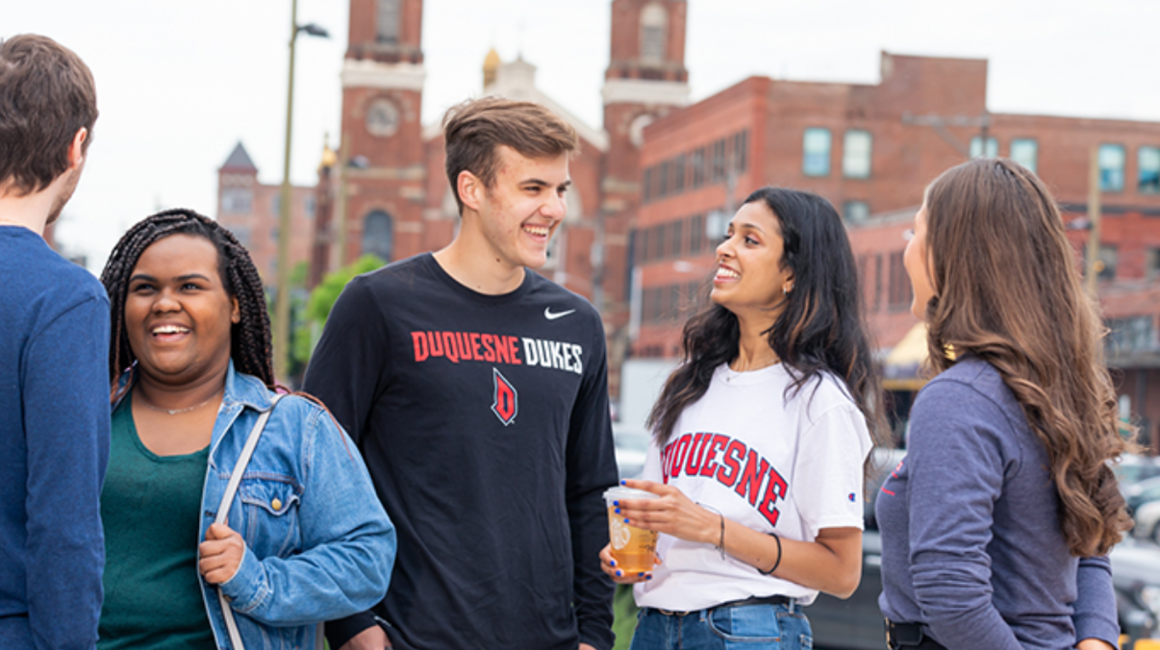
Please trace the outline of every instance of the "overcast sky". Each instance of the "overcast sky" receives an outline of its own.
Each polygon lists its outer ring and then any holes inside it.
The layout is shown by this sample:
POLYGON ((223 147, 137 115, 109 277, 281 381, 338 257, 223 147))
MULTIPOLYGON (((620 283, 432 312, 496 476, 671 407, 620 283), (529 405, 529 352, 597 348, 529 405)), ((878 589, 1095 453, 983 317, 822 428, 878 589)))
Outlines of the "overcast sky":
MULTIPOLYGON (((266 183, 281 181, 291 0, 200 0, 195 3, 148 0, 0 0, 0 38, 30 31, 51 36, 77 52, 95 72, 100 112, 85 173, 58 229, 58 240, 71 250, 88 254, 90 270, 98 273, 112 245, 129 225, 160 208, 183 206, 216 216, 216 171, 238 141, 243 141, 266 183)), ((1155 53, 1160 5, 1156 0, 974 0, 689 0, 686 60, 694 100, 705 98, 753 74, 802 80, 878 83, 880 52, 989 58, 988 106, 991 111, 1160 121, 1160 64, 1155 53)), ((610 0, 426 0, 423 39, 428 77, 423 106, 424 123, 435 122, 447 107, 480 92, 482 59, 493 45, 506 61, 520 53, 537 67, 540 88, 594 127, 601 123, 600 89, 608 59, 610 0)), ((299 0, 299 23, 316 22, 331 31, 332 39, 299 38, 291 177, 296 184, 313 184, 325 133, 336 146, 341 96, 339 77, 348 24, 348 3, 343 0, 299 0)))

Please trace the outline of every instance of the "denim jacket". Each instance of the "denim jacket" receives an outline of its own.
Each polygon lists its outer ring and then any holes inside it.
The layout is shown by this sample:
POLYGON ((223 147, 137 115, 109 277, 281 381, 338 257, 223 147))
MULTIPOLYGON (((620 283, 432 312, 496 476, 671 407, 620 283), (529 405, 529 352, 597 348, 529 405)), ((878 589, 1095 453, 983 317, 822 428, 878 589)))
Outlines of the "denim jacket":
MULTIPOLYGON (((229 511, 227 524, 244 538, 246 550, 235 576, 220 586, 231 606, 246 649, 314 649, 320 623, 365 611, 384 598, 397 548, 396 532, 378 500, 359 451, 326 410, 304 398, 289 395, 280 401, 265 426, 229 511)), ((200 542, 215 518, 233 468, 260 413, 270 407, 272 392, 256 377, 236 372, 231 361, 226 380, 224 396, 213 430, 201 503, 200 542)), ((232 649, 215 585, 206 583, 199 573, 205 605, 219 649, 232 649)))

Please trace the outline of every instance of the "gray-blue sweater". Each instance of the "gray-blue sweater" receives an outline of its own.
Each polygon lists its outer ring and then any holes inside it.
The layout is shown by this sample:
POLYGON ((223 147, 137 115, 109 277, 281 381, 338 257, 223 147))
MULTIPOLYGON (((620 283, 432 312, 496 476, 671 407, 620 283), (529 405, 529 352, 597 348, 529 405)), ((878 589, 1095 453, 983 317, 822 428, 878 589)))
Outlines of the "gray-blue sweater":
POLYGON ((7 650, 41 649, 66 650, 94 648, 102 593, 100 576, 104 561, 103 533, 99 517, 99 496, 108 458, 110 425, 108 363, 110 306, 102 286, 90 273, 55 254, 36 233, 20 226, 0 226, 0 648, 7 650))
POLYGON ((1059 498, 1049 473, 1046 451, 1029 427, 1022 409, 993 366, 968 356, 935 378, 920 392, 912 410, 907 456, 883 485, 876 507, 882 538, 883 612, 892 621, 924 623, 929 635, 949 649, 1066 649, 1085 638, 1099 638, 1115 646, 1119 631, 1108 559, 1071 557, 1058 522, 1059 498))

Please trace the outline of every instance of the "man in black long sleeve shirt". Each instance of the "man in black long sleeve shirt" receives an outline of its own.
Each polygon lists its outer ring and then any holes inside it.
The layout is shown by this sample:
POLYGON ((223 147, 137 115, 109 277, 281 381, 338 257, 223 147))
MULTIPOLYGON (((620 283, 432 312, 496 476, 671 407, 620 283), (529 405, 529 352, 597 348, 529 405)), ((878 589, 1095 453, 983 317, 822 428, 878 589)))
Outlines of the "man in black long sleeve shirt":
POLYGON ((379 496, 400 532, 399 554, 389 593, 374 612, 327 624, 332 647, 348 650, 384 647, 374 616, 384 620, 395 649, 449 648, 610 649, 612 585, 600 570, 598 552, 609 540, 601 492, 617 480, 609 418, 604 337, 599 314, 588 302, 528 270, 544 264, 548 239, 564 217, 564 194, 569 184, 568 157, 577 145, 574 130, 539 105, 485 98, 459 106, 445 121, 448 175, 459 199, 462 224, 454 242, 444 250, 407 259, 353 280, 336 303, 306 375, 305 389, 325 402, 362 450, 379 496))

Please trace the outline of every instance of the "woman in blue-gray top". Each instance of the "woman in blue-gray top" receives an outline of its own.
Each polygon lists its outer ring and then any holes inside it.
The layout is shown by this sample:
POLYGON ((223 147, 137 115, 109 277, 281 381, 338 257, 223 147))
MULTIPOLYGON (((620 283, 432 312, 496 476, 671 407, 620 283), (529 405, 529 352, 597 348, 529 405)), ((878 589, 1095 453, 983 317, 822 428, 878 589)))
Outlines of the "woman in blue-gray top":
POLYGON ((186 210, 167 210, 133 226, 116 246, 102 275, 112 308, 110 378, 114 383, 111 455, 101 506, 107 549, 99 648, 171 649, 320 648, 321 622, 361 612, 384 597, 395 552, 395 531, 374 493, 360 454, 321 404, 298 396, 277 396, 271 364, 269 322, 261 280, 247 252, 229 232, 210 219, 186 210), (219 514, 234 471, 244 463, 246 443, 264 411, 270 413, 223 519, 219 514))
POLYGON ((1115 392, 1103 362, 1100 319, 1093 301, 1085 293, 1055 200, 1034 173, 1006 159, 977 159, 946 171, 928 189, 903 259, 914 288, 913 313, 929 325, 928 347, 935 377, 920 393, 911 412, 908 454, 883 485, 876 507, 882 536, 883 609, 891 648, 1004 649, 1115 648, 1119 631, 1107 553, 1131 525, 1109 464, 1127 448, 1117 428, 1115 392))

